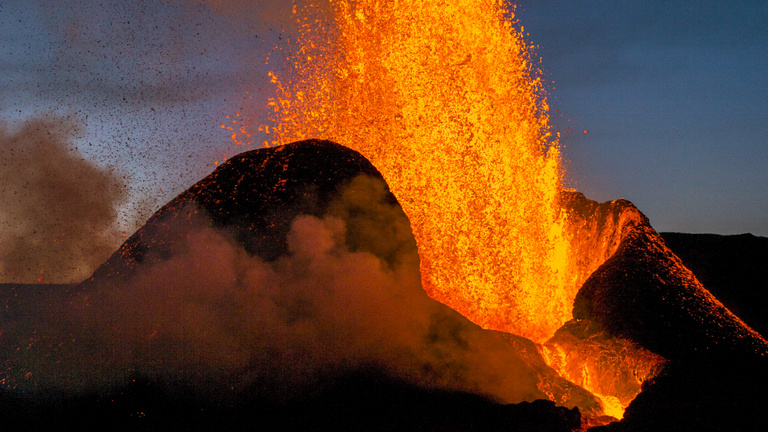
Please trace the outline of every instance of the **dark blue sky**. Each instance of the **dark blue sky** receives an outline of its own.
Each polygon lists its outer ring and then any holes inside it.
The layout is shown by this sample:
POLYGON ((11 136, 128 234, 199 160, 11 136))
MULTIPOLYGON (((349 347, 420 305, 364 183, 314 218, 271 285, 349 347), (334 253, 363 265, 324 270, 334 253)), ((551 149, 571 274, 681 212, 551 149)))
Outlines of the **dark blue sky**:
POLYGON ((610 1, 521 1, 517 14, 543 60, 542 67, 555 86, 550 90, 553 122, 561 131, 575 186, 590 198, 603 201, 623 196, 637 205, 650 219, 657 231, 736 233, 748 232, 768 236, 768 1, 610 1), (589 134, 567 133, 568 128, 577 133, 589 129, 589 134))
MULTIPOLYGON (((552 123, 562 134, 571 185, 599 202, 622 197, 635 203, 658 231, 768 234, 768 1, 570 1, 521 1, 516 12, 537 52, 550 87, 552 123)), ((213 161, 237 151, 220 125, 236 113, 259 112, 271 90, 263 61, 287 24, 288 2, 216 2, 226 5, 215 10, 199 1, 155 0, 124 2, 3 0, 0 4, 0 121, 13 127, 31 116, 54 115, 83 122, 85 133, 74 143, 86 156, 123 174, 135 202, 146 201, 148 206, 158 206, 214 169, 213 161)))

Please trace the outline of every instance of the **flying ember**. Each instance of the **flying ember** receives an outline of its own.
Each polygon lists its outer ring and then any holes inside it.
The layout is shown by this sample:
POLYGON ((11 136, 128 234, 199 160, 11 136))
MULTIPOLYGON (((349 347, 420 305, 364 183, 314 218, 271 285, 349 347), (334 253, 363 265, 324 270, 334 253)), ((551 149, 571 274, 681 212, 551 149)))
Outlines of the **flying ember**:
MULTIPOLYGON (((523 40, 523 30, 514 19, 513 9, 500 0, 415 1, 329 0, 334 15, 330 23, 318 18, 315 6, 294 12, 301 30, 289 59, 289 73, 269 72, 278 94, 270 100, 271 122, 258 128, 269 137, 264 146, 277 146, 308 138, 329 139, 361 152, 381 172, 409 218, 418 247, 423 287, 432 298, 452 307, 483 328, 513 333, 543 344, 571 318, 574 298, 585 279, 608 257, 599 252, 616 245, 591 245, 599 237, 579 232, 584 222, 571 218, 560 202, 563 190, 559 138, 550 131, 546 95, 540 72, 534 67, 532 47, 523 40)), ((605 410, 620 418, 627 403, 625 398, 618 409, 605 410)), ((234 141, 252 134, 241 124, 234 141)), ((563 373, 565 367, 552 359, 552 365, 563 373)), ((588 381, 578 380, 589 389, 588 381)))
POLYGON ((561 187, 560 154, 556 138, 550 133, 543 84, 531 61, 531 47, 523 41, 521 30, 515 27, 511 12, 497 0, 464 0, 444 4, 427 1, 358 1, 332 0, 335 22, 325 27, 300 14, 300 47, 291 59, 295 67, 292 76, 270 75, 277 88, 268 145, 278 145, 305 138, 328 138, 361 152, 380 170, 409 217, 418 243, 424 289, 434 298, 454 308, 484 328, 507 331, 543 342, 570 317, 572 302, 577 286, 568 276, 568 242, 565 235, 565 215, 559 211, 558 197, 561 187))

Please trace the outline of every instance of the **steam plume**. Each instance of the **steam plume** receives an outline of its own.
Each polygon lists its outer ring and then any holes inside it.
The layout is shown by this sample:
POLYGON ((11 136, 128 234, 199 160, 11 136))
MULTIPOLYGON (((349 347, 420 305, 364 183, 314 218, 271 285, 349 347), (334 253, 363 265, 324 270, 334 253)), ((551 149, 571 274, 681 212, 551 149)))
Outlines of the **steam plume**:
POLYGON ((273 397, 296 397, 350 370, 374 369, 424 386, 471 391, 514 402, 545 397, 537 388, 538 378, 524 361, 495 337, 427 296, 421 287, 418 257, 407 219, 395 205, 384 202, 386 188, 381 181, 360 176, 330 207, 323 217, 301 215, 295 218, 287 236, 288 252, 271 262, 248 254, 226 229, 213 228, 200 209, 188 209, 196 220, 180 229, 182 241, 165 260, 146 260, 132 278, 80 289, 66 301, 42 301, 53 308, 46 315, 20 313, 2 323, 9 336, 2 348, 10 366, 3 382, 26 388, 102 390, 124 382, 135 373, 156 380, 189 383, 211 394, 257 386, 273 397), (377 240, 372 252, 365 249, 370 240, 377 240))
POLYGON ((12 131, 0 123, 0 149, 4 158, 0 169, 0 282, 76 282, 82 280, 112 252, 118 241, 115 207, 121 203, 124 196, 116 175, 85 160, 72 148, 72 140, 81 134, 81 127, 77 122, 66 118, 46 118, 29 119, 18 131, 12 131))

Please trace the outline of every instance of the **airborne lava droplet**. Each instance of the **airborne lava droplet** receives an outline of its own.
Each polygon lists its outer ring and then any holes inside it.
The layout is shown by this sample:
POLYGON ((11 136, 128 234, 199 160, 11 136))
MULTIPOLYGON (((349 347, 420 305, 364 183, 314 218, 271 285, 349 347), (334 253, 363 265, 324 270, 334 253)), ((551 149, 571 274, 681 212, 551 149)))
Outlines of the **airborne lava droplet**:
MULTIPOLYGON (((390 2, 331 0, 335 19, 328 25, 313 19, 309 8, 296 12, 301 31, 291 74, 268 73, 277 95, 268 102, 271 124, 243 125, 232 136, 238 146, 247 142, 251 127, 270 135, 265 147, 278 146, 309 138, 329 139, 361 152, 382 174, 408 216, 418 246, 422 284, 428 295, 456 310, 483 328, 513 333, 543 344, 572 317, 573 301, 583 281, 596 267, 577 258, 586 247, 575 244, 576 228, 560 201, 563 190, 560 146, 549 125, 548 106, 540 72, 533 66, 532 47, 523 40, 523 31, 502 1, 464 0, 443 4, 426 1, 390 2)), ((623 403, 610 412, 620 417, 625 407, 623 403)))
POLYGON ((543 342, 570 317, 575 287, 569 275, 564 213, 559 210, 558 196, 561 189, 560 150, 549 129, 546 99, 538 71, 531 64, 531 48, 499 2, 467 0, 446 5, 423 1, 382 5, 376 2, 334 0, 335 21, 327 28, 303 27, 294 78, 286 78, 270 72, 270 79, 276 84, 277 96, 270 104, 274 110, 270 145, 279 145, 306 138, 327 138, 362 152, 382 173, 410 219, 418 243, 424 287, 432 297, 452 307, 485 328, 512 332, 543 342), (329 43, 328 33, 338 35, 329 43))

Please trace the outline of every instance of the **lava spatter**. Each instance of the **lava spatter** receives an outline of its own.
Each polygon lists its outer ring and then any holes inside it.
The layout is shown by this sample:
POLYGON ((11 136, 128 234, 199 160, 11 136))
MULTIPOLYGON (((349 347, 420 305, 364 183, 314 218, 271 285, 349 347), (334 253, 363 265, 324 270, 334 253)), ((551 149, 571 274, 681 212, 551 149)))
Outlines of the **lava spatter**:
POLYGON ((406 2, 349 1, 333 0, 335 21, 327 26, 307 25, 299 38, 300 47, 290 60, 296 65, 291 76, 271 75, 278 92, 272 103, 274 120, 268 145, 279 145, 307 137, 331 139, 361 152, 379 169, 408 214, 418 243, 424 287, 431 296, 457 310, 485 328, 511 332, 543 342, 568 320, 576 286, 569 286, 565 217, 557 203, 561 184, 559 145, 549 131, 546 100, 541 79, 532 64, 532 52, 502 1, 470 0, 441 4, 426 1, 406 2))

